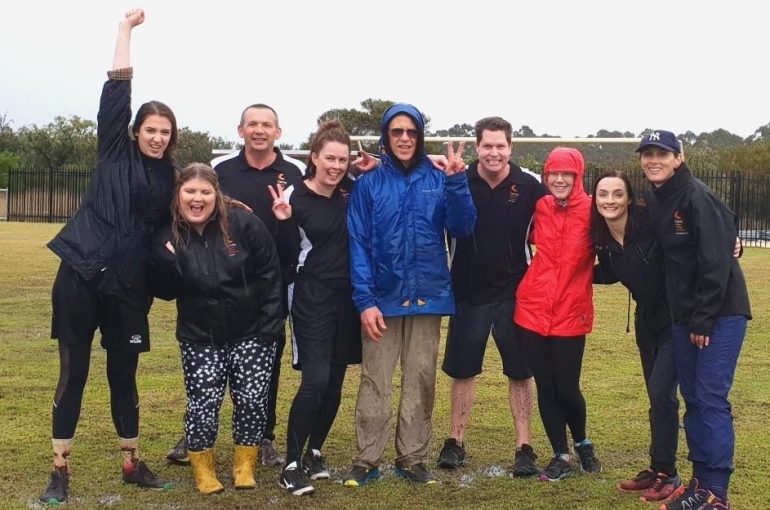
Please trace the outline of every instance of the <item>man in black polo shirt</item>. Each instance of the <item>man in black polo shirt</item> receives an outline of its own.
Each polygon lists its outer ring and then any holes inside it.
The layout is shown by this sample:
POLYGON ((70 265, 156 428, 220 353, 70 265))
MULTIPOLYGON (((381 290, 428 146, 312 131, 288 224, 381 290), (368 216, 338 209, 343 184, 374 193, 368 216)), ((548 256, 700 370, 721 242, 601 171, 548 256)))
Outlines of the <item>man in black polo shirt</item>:
POLYGON ((458 312, 450 318, 443 370, 451 379, 450 437, 446 439, 438 461, 439 467, 451 469, 461 466, 465 458, 463 438, 475 396, 476 376, 481 372, 487 341, 491 332, 502 358, 504 374, 509 378, 509 401, 515 425, 517 439, 513 472, 514 476, 529 476, 537 473, 534 452, 529 444, 533 389, 532 374, 527 365, 513 322, 516 289, 530 262, 531 252, 527 241, 535 204, 546 192, 538 177, 512 163, 512 125, 498 116, 477 121, 475 128, 478 159, 468 169, 469 186, 479 216, 473 236, 451 240, 452 263, 451 271, 458 312))
MULTIPOLYGON (((243 110, 237 132, 244 142, 244 149, 216 158, 210 162, 217 174, 222 192, 248 206, 265 225, 275 238, 278 234, 277 221, 272 211, 272 199, 267 185, 287 187, 299 183, 302 179, 305 166, 301 161, 285 157, 274 144, 282 136, 277 114, 270 106, 263 104, 252 104, 243 110)), ((285 337, 277 345, 268 402, 267 421, 264 437, 259 446, 262 465, 277 467, 284 463, 284 459, 278 454, 273 443, 275 439, 276 405, 282 353, 285 346, 285 337)), ((183 437, 167 456, 171 462, 187 463, 186 443, 183 437)), ((289 271, 290 261, 280 260, 284 281, 284 316, 288 315, 288 308, 285 289, 291 281, 289 271)))

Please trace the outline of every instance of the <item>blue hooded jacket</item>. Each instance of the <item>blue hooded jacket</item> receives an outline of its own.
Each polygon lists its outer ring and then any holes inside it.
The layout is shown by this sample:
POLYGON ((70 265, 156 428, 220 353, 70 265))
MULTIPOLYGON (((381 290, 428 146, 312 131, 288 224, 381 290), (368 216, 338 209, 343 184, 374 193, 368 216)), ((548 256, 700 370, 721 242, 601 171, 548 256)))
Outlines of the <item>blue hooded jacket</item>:
POLYGON ((390 107, 383 115, 381 145, 386 149, 379 167, 362 175, 357 181, 349 203, 348 224, 351 260, 351 278, 354 302, 359 312, 377 306, 385 317, 423 314, 446 315, 456 313, 447 259, 445 228, 452 237, 470 236, 475 228, 476 215, 465 172, 447 176, 435 168, 424 153, 424 121, 419 111, 412 105, 399 103, 390 107), (417 156, 407 170, 392 155, 387 145, 387 129, 392 119, 401 113, 411 117, 418 129, 417 156))

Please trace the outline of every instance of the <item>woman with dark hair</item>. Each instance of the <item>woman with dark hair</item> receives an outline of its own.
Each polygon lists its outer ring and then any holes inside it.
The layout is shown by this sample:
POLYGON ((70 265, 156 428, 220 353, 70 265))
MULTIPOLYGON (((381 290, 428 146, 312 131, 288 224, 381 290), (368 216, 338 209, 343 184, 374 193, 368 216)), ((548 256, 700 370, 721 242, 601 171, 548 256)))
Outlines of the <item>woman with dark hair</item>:
POLYGON ((178 137, 175 116, 165 104, 155 101, 145 104, 139 109, 133 124, 133 140, 128 135, 131 99, 130 37, 133 29, 144 21, 143 10, 131 10, 119 24, 113 67, 103 88, 98 116, 97 138, 98 160, 85 196, 74 216, 47 246, 62 259, 52 292, 52 335, 59 343, 60 375, 54 399, 52 426, 54 461, 47 488, 39 499, 46 503, 65 502, 68 498, 71 445, 79 418, 83 393, 89 370, 92 342, 96 328, 101 330, 101 345, 107 352, 107 377, 110 389, 111 411, 123 459, 122 478, 124 482, 150 488, 165 488, 168 484, 153 473, 139 457, 138 443, 139 403, 136 385, 138 354, 149 350, 149 329, 147 317, 152 302, 147 280, 150 240, 154 230, 167 221, 175 173, 172 155, 178 137))
POLYGON ((293 363, 302 373, 301 383, 293 402, 288 419, 286 464, 280 476, 280 485, 296 496, 314 492, 310 480, 330 478, 321 451, 340 406, 342 387, 347 365, 361 362, 360 320, 352 300, 347 225, 347 201, 354 183, 347 175, 351 145, 350 137, 340 122, 335 120, 322 123, 311 142, 309 163, 304 181, 285 190, 270 188, 274 200, 273 211, 279 222, 279 250, 287 255, 285 260, 293 260, 292 272, 296 273, 295 282, 289 286, 293 363))
POLYGON ((745 279, 733 252, 737 232, 735 215, 705 184, 693 177, 684 161, 679 142, 670 131, 652 131, 643 138, 638 148, 642 170, 654 188, 647 198, 653 232, 664 256, 666 268, 665 283, 672 319, 672 343, 678 383, 685 404, 684 425, 693 475, 686 489, 682 486, 662 508, 666 510, 697 508, 704 510, 729 508, 728 487, 734 464, 735 433, 729 395, 751 312, 745 279))
POLYGON ((594 283, 609 284, 620 281, 628 290, 636 303, 634 318, 636 344, 639 350, 649 403, 649 420, 651 440, 649 449, 650 465, 632 478, 618 483, 616 488, 623 492, 640 492, 643 501, 660 501, 670 496, 682 484, 676 468, 676 458, 678 438, 678 411, 677 386, 671 337, 671 321, 665 289, 664 258, 654 238, 647 209, 637 202, 630 180, 623 172, 612 170, 599 175, 594 185, 591 214, 591 236, 600 263, 594 269, 594 283))
POLYGON ((233 476, 235 489, 253 489, 258 445, 265 431, 268 393, 277 341, 282 334, 280 269, 272 236, 261 221, 243 207, 232 207, 229 199, 222 196, 215 171, 203 163, 193 163, 180 171, 171 208, 171 225, 155 235, 153 266, 155 292, 160 298, 177 300, 177 337, 180 347, 187 398, 185 433, 197 489, 204 494, 218 493, 225 489, 216 477, 214 449, 218 430, 219 412, 228 384, 233 405, 232 430, 235 447, 233 458, 233 476))

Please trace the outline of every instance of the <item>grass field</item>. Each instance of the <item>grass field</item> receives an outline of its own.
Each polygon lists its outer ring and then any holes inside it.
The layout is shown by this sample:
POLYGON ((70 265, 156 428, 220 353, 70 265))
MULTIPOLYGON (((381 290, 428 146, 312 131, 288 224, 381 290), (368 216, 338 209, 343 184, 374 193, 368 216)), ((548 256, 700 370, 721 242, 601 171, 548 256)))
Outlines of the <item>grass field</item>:
MULTIPOLYGON (((156 302, 152 312, 153 351, 140 357, 139 377, 141 404, 141 441, 144 459, 176 485, 169 492, 147 492, 120 483, 120 458, 110 416, 104 365, 106 353, 98 347, 93 349, 91 371, 72 457, 71 507, 170 509, 197 508, 417 508, 626 509, 655 508, 614 490, 615 482, 647 466, 647 404, 633 333, 625 334, 627 294, 621 286, 595 288, 596 323, 587 343, 582 382, 588 405, 588 428, 605 468, 601 475, 579 475, 555 484, 511 478, 510 471, 515 440, 507 399, 507 382, 501 373, 499 357, 491 343, 466 439, 469 465, 455 473, 437 473, 441 483, 428 487, 411 485, 392 475, 393 446, 386 451, 385 477, 375 484, 356 490, 341 486, 340 475, 349 465, 354 453, 353 411, 359 372, 356 366, 349 370, 339 415, 325 449, 334 479, 317 483, 315 496, 296 498, 277 486, 278 471, 258 467, 258 490, 242 492, 231 489, 230 403, 223 408, 218 450, 218 469, 226 490, 223 494, 204 498, 195 490, 189 468, 165 465, 164 455, 180 436, 184 402, 178 347, 173 335, 175 317, 173 303, 156 302)), ((44 246, 61 225, 10 223, 0 222, 0 417, 0 508, 39 508, 38 497, 46 483, 51 461, 50 408, 59 370, 56 343, 49 339, 51 287, 59 260, 44 246)), ((748 248, 741 262, 749 282, 754 316, 741 357, 731 398, 737 434, 736 469, 731 486, 731 500, 735 509, 770 509, 770 487, 767 468, 770 455, 770 293, 770 249, 748 248)), ((448 431, 448 377, 439 372, 431 466, 448 431)), ((278 446, 285 450, 285 423, 298 378, 285 357, 278 415, 278 446)), ((534 445, 540 465, 548 462, 549 448, 538 414, 534 414, 534 445)), ((680 435, 680 470, 686 479, 690 474, 683 431, 680 435)))

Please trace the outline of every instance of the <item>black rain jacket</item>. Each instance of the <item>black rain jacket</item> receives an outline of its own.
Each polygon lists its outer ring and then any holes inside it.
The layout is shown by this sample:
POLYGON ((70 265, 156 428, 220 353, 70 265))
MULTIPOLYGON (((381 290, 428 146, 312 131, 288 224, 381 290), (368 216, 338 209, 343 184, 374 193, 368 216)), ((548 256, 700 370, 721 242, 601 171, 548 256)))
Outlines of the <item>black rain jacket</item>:
POLYGON ((703 183, 692 176, 686 165, 682 164, 668 181, 648 194, 647 199, 654 235, 665 256, 666 284, 673 322, 688 325, 693 334, 711 335, 716 317, 731 315, 741 315, 751 319, 749 300, 744 276, 738 262, 733 255, 737 231, 735 214, 703 183))
POLYGON ((664 257, 652 233, 649 215, 646 207, 632 205, 635 222, 634 229, 626 236, 623 247, 613 239, 595 247, 599 263, 594 270, 594 283, 609 284, 620 282, 629 290, 636 304, 635 319, 635 328, 638 342, 650 345, 657 345, 670 337, 671 317, 665 287, 664 257))
POLYGON ((140 178, 144 174, 142 157, 137 144, 129 135, 128 128, 131 121, 131 80, 108 80, 103 87, 97 120, 97 145, 98 159, 81 205, 71 219, 47 246, 86 280, 92 280, 97 274, 102 273, 101 290, 109 292, 118 291, 121 286, 131 287, 136 286, 143 291, 145 286, 145 266, 140 262, 148 259, 149 249, 145 238, 137 233, 137 219, 132 217, 130 207, 130 193, 132 178, 140 178))
POLYGON ((223 345, 257 337, 263 342, 275 342, 284 335, 281 301, 282 292, 280 268, 273 239, 269 231, 257 217, 244 209, 233 207, 228 215, 230 238, 226 244, 215 215, 207 224, 201 236, 193 229, 183 232, 184 241, 181 246, 175 246, 175 254, 171 254, 164 246, 171 239, 169 226, 155 234, 151 269, 154 294, 163 299, 177 299, 177 338, 180 342, 223 345))

